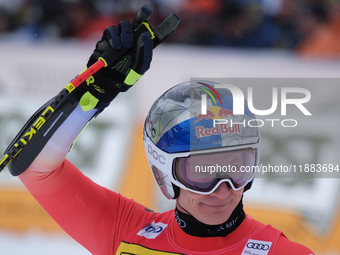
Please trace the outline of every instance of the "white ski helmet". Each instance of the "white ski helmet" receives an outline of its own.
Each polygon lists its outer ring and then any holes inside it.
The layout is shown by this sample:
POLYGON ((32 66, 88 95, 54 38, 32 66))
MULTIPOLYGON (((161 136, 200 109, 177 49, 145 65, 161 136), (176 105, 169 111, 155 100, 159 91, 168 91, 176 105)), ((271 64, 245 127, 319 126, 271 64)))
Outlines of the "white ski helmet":
POLYGON ((168 90, 155 101, 147 116, 144 127, 144 145, 151 170, 158 185, 164 195, 169 199, 174 199, 178 197, 180 188, 201 194, 210 194, 216 190, 221 183, 226 182, 229 187, 235 190, 246 189, 250 188, 255 175, 254 168, 259 162, 259 152, 260 134, 255 124, 255 116, 249 111, 246 100, 244 107, 244 115, 234 115, 232 111, 233 107, 233 98, 230 90, 223 88, 215 88, 215 82, 207 81, 191 81, 179 84, 168 90), (251 126, 247 123, 253 119, 251 126))

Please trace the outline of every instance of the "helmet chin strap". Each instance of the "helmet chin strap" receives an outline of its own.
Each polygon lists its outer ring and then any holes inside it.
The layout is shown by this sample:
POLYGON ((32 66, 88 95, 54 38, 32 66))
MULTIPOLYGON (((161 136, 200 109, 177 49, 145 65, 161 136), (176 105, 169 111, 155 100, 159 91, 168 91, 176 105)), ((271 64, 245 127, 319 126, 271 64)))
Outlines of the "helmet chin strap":
POLYGON ((216 225, 209 225, 197 220, 193 215, 180 204, 178 200, 176 201, 175 216, 176 220, 178 224, 184 232, 190 235, 200 237, 213 237, 220 236, 224 237, 235 230, 243 221, 246 215, 243 209, 243 196, 240 201, 228 219, 224 223, 216 225))
POLYGON ((189 215, 193 217, 192 214, 183 207, 181 206, 177 198, 176 202, 176 206, 177 205, 184 211, 189 215))
POLYGON ((174 194, 174 195, 173 199, 177 199, 179 196, 180 192, 180 188, 172 183, 174 194))

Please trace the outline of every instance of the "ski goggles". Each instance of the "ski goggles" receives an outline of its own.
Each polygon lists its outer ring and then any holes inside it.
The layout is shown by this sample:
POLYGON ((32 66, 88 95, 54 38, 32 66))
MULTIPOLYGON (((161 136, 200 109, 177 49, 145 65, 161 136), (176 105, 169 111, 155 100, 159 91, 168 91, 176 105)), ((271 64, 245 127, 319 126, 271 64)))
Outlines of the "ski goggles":
POLYGON ((243 149, 228 151, 200 154, 192 154, 186 157, 176 158, 173 164, 173 176, 176 181, 179 182, 181 187, 196 193, 203 194, 210 194, 216 190, 221 183, 226 182, 229 187, 236 191, 240 190, 246 186, 255 176, 254 167, 256 165, 257 149, 248 147, 243 149))

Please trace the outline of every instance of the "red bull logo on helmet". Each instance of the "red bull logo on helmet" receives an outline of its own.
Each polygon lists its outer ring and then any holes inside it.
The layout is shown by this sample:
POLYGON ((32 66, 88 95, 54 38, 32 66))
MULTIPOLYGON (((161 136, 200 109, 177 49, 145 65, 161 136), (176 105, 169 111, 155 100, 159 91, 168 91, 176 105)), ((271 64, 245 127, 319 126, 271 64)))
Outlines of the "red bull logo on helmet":
POLYGON ((212 106, 206 110, 206 114, 202 114, 202 113, 196 116, 197 118, 195 122, 196 123, 204 119, 206 120, 211 119, 218 119, 227 118, 231 116, 236 118, 238 117, 234 115, 233 112, 227 109, 219 107, 220 106, 212 106))
POLYGON ((207 120, 212 119, 210 120, 214 120, 214 124, 212 128, 202 126, 198 126, 195 128, 196 132, 196 136, 199 138, 205 137, 213 135, 216 135, 228 133, 241 133, 239 124, 231 125, 233 126, 228 126, 226 123, 224 124, 215 125, 215 120, 224 120, 227 118, 232 117, 236 118, 238 117, 233 114, 233 112, 227 109, 219 107, 220 106, 213 106, 209 108, 208 108, 206 112, 206 114, 200 114, 196 116, 197 118, 195 121, 196 124, 204 119, 207 120))
POLYGON ((241 132, 239 124, 236 124, 232 126, 228 126, 227 124, 221 124, 216 126, 212 128, 206 128, 202 126, 198 126, 195 128, 196 132, 197 138, 207 137, 213 135, 217 135, 229 133, 239 133, 241 132))

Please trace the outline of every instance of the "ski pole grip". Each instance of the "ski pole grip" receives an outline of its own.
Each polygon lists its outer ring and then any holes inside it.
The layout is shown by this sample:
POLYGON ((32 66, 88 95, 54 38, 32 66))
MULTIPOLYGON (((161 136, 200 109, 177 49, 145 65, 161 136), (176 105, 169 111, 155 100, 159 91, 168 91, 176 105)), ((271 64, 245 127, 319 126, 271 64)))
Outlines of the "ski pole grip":
MULTIPOLYGON (((153 30, 147 22, 152 13, 151 9, 145 8, 141 8, 138 12, 133 22, 134 32, 134 45, 135 45, 140 35, 145 32, 149 32, 153 41, 153 48, 156 48, 157 46, 168 38, 168 36, 175 32, 177 27, 180 22, 179 16, 173 13, 168 16, 157 28, 153 30)), ((123 49, 117 50, 112 48, 112 49, 106 51, 100 58, 104 61, 105 65, 104 67, 109 66, 122 57, 127 54, 134 49, 123 49)))

